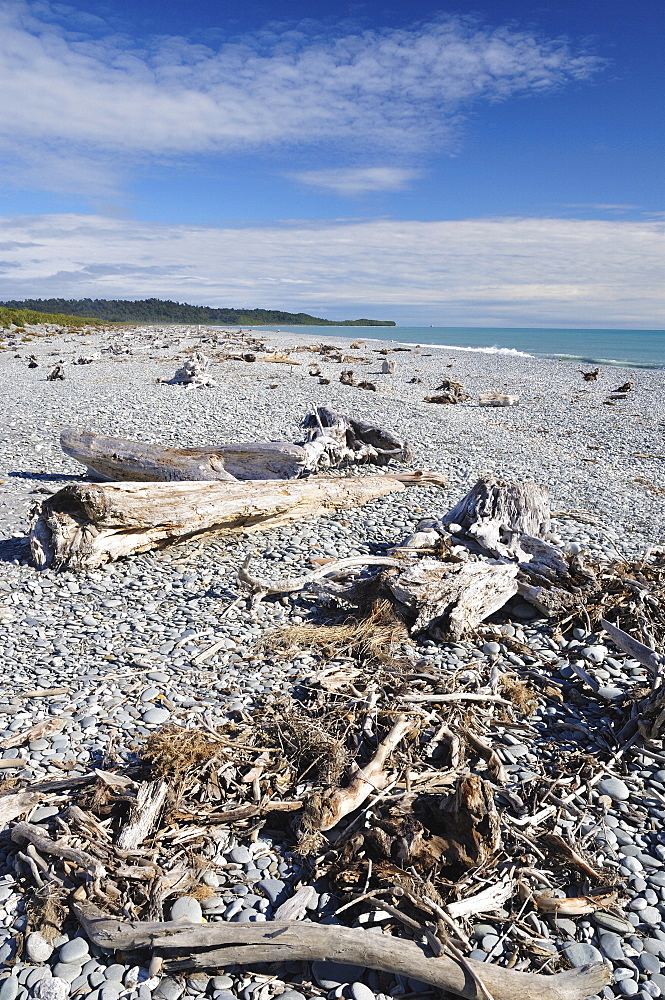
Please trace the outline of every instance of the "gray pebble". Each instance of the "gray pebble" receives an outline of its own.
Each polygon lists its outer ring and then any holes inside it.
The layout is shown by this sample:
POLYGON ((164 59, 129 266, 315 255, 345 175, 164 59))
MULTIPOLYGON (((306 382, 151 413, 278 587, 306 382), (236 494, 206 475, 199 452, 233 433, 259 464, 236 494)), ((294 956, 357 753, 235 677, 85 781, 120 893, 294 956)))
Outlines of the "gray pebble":
POLYGON ((0 986, 0 1000, 15 1000, 19 991, 19 983, 17 977, 11 976, 4 980, 0 986))
POLYGON ((84 962, 90 959, 88 942, 83 937, 75 937, 62 946, 59 951, 59 958, 61 962, 74 964, 78 962, 84 962))
POLYGON ((375 1000, 374 993, 368 986, 361 982, 353 982, 350 987, 350 993, 352 1000, 375 1000))
POLYGON ((80 964, 74 964, 59 962, 53 967, 53 975, 67 982, 71 983, 81 975, 82 971, 80 964))
POLYGON ((31 962, 41 963, 47 961, 51 956, 53 952, 53 946, 38 932, 32 932, 27 936, 25 944, 27 956, 31 962))
POLYGON ((170 717, 170 712, 166 709, 154 707, 148 710, 142 714, 142 721, 148 725, 160 725, 166 722, 170 717))
POLYGON ((608 796, 614 800, 619 801, 624 801, 628 799, 630 794, 629 790, 624 781, 618 778, 608 777, 601 779, 598 783, 597 788, 600 794, 608 796))
POLYGON ((573 943, 565 946, 564 951, 566 956, 573 966, 576 968, 589 964, 602 961, 602 956, 599 950, 593 945, 586 943, 573 943))
POLYGON ((160 983, 153 995, 161 1000, 178 1000, 184 992, 184 984, 174 978, 166 977, 160 983))
POLYGON ((317 961, 312 963, 312 973, 318 985, 323 989, 331 990, 338 986, 359 980, 366 970, 364 967, 360 967, 333 962, 317 961))
POLYGON ((245 846, 237 846, 228 853, 228 860, 237 864, 248 864, 252 859, 252 854, 245 846))
POLYGON ((198 900, 190 896, 181 896, 172 904, 170 919, 173 921, 196 923, 200 924, 202 921, 202 910, 201 905, 198 900))

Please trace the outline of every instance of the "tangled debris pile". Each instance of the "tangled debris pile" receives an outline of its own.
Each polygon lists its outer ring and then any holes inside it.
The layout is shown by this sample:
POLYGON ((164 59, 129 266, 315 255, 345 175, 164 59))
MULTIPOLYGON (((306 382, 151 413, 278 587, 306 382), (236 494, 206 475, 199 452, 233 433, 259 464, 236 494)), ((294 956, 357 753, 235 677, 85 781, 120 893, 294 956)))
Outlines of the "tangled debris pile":
MULTIPOLYGON (((132 765, 112 760, 85 776, 23 788, 15 781, 0 789, 0 815, 18 849, 14 869, 30 904, 29 932, 53 938, 72 916, 96 946, 125 955, 151 950, 167 972, 329 958, 411 978, 464 996, 586 998, 609 981, 606 966, 581 962, 572 945, 558 953, 544 927, 580 917, 621 923, 625 878, 608 852, 605 819, 616 792, 615 766, 638 740, 657 758, 663 725, 662 676, 665 660, 650 647, 665 636, 665 558, 653 551, 637 565, 587 567, 576 553, 561 554, 546 540, 550 525, 548 491, 533 484, 512 485, 485 478, 444 517, 427 519, 388 556, 328 563, 294 581, 260 581, 244 567, 238 578, 255 599, 306 588, 314 595, 316 623, 272 636, 274 655, 295 645, 325 650, 325 662, 282 701, 269 694, 254 717, 237 711, 235 721, 188 730, 171 725, 153 733, 132 765), (571 684, 564 689, 511 620, 516 600, 526 598, 550 619, 550 637, 579 622, 604 631, 652 674, 651 689, 605 691, 581 660, 571 660, 571 684), (231 843, 261 854, 259 835, 267 833, 300 859, 304 876, 290 897, 276 901, 257 879, 248 886, 266 894, 262 920, 240 926, 232 921, 233 906, 216 894, 207 877, 225 871, 238 885, 247 884, 244 874, 225 860, 231 843), (444 675, 425 671, 409 658, 411 637, 425 632, 436 642, 454 643, 465 633, 482 639, 489 660, 444 675), (561 736, 534 722, 533 707, 564 703, 570 700, 570 731, 583 733, 563 754, 561 736), (489 915, 504 928, 482 961, 474 944, 479 917, 489 915), (596 733, 578 710, 586 698, 601 703, 606 725, 596 733), (57 804, 57 811, 36 823, 20 819, 45 802, 57 804), (308 904, 324 892, 331 902, 315 917, 308 904), (334 608, 332 626, 320 622, 326 606, 334 608)), ((649 816, 633 806, 630 819, 639 824, 649 816)), ((13 739, 35 739, 34 729, 13 739)))

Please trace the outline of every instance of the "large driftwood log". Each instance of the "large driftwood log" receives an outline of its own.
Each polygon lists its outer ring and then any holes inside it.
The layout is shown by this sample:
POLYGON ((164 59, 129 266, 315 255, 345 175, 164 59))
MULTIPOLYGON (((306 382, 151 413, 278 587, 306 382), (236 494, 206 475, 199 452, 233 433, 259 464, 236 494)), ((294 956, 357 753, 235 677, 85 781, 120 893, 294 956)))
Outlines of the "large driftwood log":
POLYGON ((326 407, 319 407, 305 418, 306 440, 301 443, 279 442, 257 442, 186 448, 177 448, 104 436, 89 431, 66 427, 61 433, 60 442, 64 453, 86 466, 91 477, 105 481, 215 481, 289 479, 311 472, 317 472, 346 463, 366 463, 384 465, 392 459, 407 461, 411 455, 409 446, 390 431, 346 416, 326 407))
POLYGON ((98 435, 91 432, 67 428, 61 432, 60 443, 65 453, 87 467, 88 474, 95 479, 105 481, 161 482, 166 481, 229 481, 265 479, 294 479, 304 468, 307 455, 301 446, 284 442, 262 442, 204 447, 177 448, 98 435))
POLYGON ((67 486, 42 502, 34 511, 31 523, 30 541, 33 558, 38 567, 82 569, 95 567, 131 554, 163 546, 172 542, 212 532, 254 531, 298 521, 307 516, 325 514, 340 507, 357 506, 405 488, 405 484, 427 482, 427 475, 405 473, 398 477, 382 476, 356 478, 315 477, 295 482, 263 481, 248 483, 195 482, 79 484, 67 486))
POLYGON ((166 958, 166 970, 198 969, 298 960, 324 960, 371 968, 409 977, 472 1000, 479 997, 478 980, 482 982, 495 1000, 582 1000, 598 992, 609 982, 610 974, 605 965, 597 964, 554 975, 544 975, 515 972, 493 964, 467 960, 463 963, 447 957, 429 958, 418 943, 384 934, 373 934, 363 929, 303 922, 272 921, 262 924, 213 923, 205 925, 121 921, 105 914, 93 905, 74 903, 73 908, 89 940, 101 949, 127 951, 148 947, 166 958))

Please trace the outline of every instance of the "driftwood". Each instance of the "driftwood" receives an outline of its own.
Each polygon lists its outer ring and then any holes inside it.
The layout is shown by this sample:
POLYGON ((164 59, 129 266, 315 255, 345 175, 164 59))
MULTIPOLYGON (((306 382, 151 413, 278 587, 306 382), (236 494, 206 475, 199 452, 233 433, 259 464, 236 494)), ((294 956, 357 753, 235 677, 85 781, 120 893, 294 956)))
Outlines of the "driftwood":
POLYGON ((294 482, 262 481, 251 483, 196 482, 79 484, 67 486, 42 502, 33 512, 30 533, 32 555, 37 566, 75 569, 92 568, 119 558, 211 532, 249 532, 300 521, 303 517, 327 513, 340 507, 358 506, 391 493, 403 490, 405 485, 428 482, 427 475, 405 473, 398 477, 384 476, 349 478, 315 477, 294 482))
POLYGON ((181 367, 177 369, 174 375, 170 380, 158 379, 158 382, 166 382, 167 384, 188 385, 192 385, 206 387, 211 387, 216 384, 208 370, 209 359, 200 352, 197 351, 193 356, 185 361, 181 367))
POLYGON ((107 915, 92 905, 76 903, 72 906, 89 940, 104 951, 131 951, 147 947, 166 959, 165 968, 168 973, 186 969, 200 969, 299 960, 324 960, 372 968, 409 977, 473 1000, 479 996, 477 981, 481 981, 495 1000, 518 1000, 521 996, 533 1000, 581 1000, 600 991, 609 981, 609 971, 604 965, 597 964, 550 976, 517 972, 493 964, 443 957, 428 957, 421 946, 415 942, 353 928, 302 922, 270 922, 263 924, 212 923, 205 925, 122 921, 107 915))
POLYGON ((29 843, 35 846, 42 854, 53 855, 57 856, 85 871, 95 879, 104 877, 106 873, 104 866, 93 857, 83 851, 69 847, 65 844, 53 840, 45 834, 43 827, 25 822, 19 822, 13 826, 11 833, 11 840, 18 844, 29 843))
MULTIPOLYGON (((401 562, 375 577, 382 594, 392 598, 400 618, 408 624, 411 635, 427 631, 435 638, 460 638, 506 604, 513 597, 519 594, 546 615, 578 607, 582 596, 596 591, 597 579, 583 564, 580 556, 565 556, 545 539, 551 524, 548 489, 535 483, 511 484, 486 476, 449 512, 438 519, 426 518, 419 522, 414 533, 389 550, 389 557, 401 558, 401 562)), ((331 563, 323 572, 315 571, 298 578, 266 581, 251 576, 245 563, 240 582, 262 596, 312 587, 322 595, 358 604, 367 600, 367 580, 342 586, 330 581, 344 572, 345 561, 331 563)))
POLYGON ((480 406, 488 406, 499 407, 512 406, 519 403, 519 398, 518 396, 496 392, 480 393, 478 397, 478 402, 480 406))
POLYGON ((118 849, 125 851, 132 851, 139 847, 156 825, 165 802, 169 786, 167 780, 161 779, 154 782, 143 782, 140 787, 135 802, 131 807, 127 823, 121 828, 116 841, 118 849))
POLYGON ((441 385, 436 388, 437 395, 425 397, 425 402, 444 404, 457 404, 471 399, 471 397, 466 391, 464 386, 460 383, 456 381, 445 379, 441 385))
POLYGON ((305 821, 308 828, 326 832, 332 829, 345 817, 361 806, 372 793, 385 787, 389 781, 389 776, 384 770, 387 759, 392 752, 407 735, 415 729, 412 717, 399 716, 389 733, 379 745, 371 761, 354 775, 349 785, 335 789, 324 795, 314 794, 307 805, 305 821))
POLYGON ((10 822, 19 816, 30 811, 40 800, 43 797, 38 793, 29 791, 24 789, 8 795, 0 799, 0 831, 4 829, 10 822))
POLYGON ((89 431, 66 427, 61 433, 60 443, 64 452, 87 467, 88 473, 96 479, 115 481, 214 481, 291 479, 307 473, 321 471, 347 463, 367 463, 383 466, 391 460, 408 461, 412 455, 409 446, 392 432, 369 423, 351 418, 326 407, 320 407, 305 417, 306 439, 301 443, 279 442, 257 442, 177 449, 161 445, 102 436, 89 431))

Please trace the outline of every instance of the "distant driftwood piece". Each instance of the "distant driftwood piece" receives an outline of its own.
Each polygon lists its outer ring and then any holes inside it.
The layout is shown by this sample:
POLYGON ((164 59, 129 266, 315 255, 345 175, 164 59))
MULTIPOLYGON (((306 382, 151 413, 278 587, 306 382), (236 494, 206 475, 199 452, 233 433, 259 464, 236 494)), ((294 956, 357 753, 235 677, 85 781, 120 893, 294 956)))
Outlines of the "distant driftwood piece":
POLYGON ((437 395, 425 397, 425 401, 433 403, 446 404, 455 404, 467 401, 471 398, 462 384, 456 381, 446 379, 436 389, 437 395))
POLYGON ((192 385, 206 387, 211 387, 216 384, 208 370, 209 359, 198 350, 193 356, 185 361, 181 367, 177 369, 174 375, 170 380, 162 379, 158 379, 159 382, 166 382, 167 384, 192 385))
POLYGON ((65 428, 61 433, 60 443, 64 453, 86 466, 91 477, 105 481, 129 480, 135 482, 188 481, 216 481, 292 479, 309 472, 318 472, 347 463, 387 464, 391 459, 408 461, 412 455, 408 444, 386 429, 340 414, 327 407, 320 407, 305 417, 306 440, 301 443, 279 442, 254 442, 178 449, 162 445, 108 437, 84 430, 65 428))
POLYGON ((600 963, 553 975, 545 975, 516 972, 492 963, 483 963, 467 960, 463 963, 447 957, 428 957, 421 946, 415 942, 385 934, 374 934, 362 929, 305 922, 273 921, 262 924, 211 923, 204 925, 185 925, 119 920, 104 913, 91 904, 73 903, 73 909, 90 941, 105 951, 133 951, 144 947, 165 958, 167 972, 197 968, 201 969, 300 960, 325 960, 375 969, 406 976, 472 1000, 478 1000, 480 995, 477 983, 481 981, 495 1000, 580 1000, 599 992, 609 981, 609 970, 600 963))
POLYGON ((479 406, 512 406, 519 403, 519 397, 517 396, 495 392, 479 394, 478 399, 479 406))
POLYGON ((580 556, 565 556, 545 539, 551 526, 548 488, 534 483, 507 483, 488 476, 481 478, 463 499, 441 518, 424 518, 404 541, 390 549, 383 569, 375 577, 343 585, 333 582, 344 571, 344 560, 328 565, 325 574, 317 571, 293 580, 273 581, 245 580, 254 592, 273 593, 311 585, 320 595, 359 604, 367 600, 368 582, 379 588, 375 591, 390 598, 413 635, 426 631, 435 638, 459 639, 519 594, 546 615, 574 609, 599 586, 593 573, 584 566, 580 556), (389 566, 391 557, 397 558, 397 565, 389 566))
POLYGON ((307 516, 324 514, 341 507, 358 506, 404 488, 406 484, 427 483, 427 475, 403 473, 399 478, 390 476, 342 478, 315 477, 294 482, 264 481, 249 483, 202 482, 77 484, 68 486, 43 501, 34 511, 31 523, 30 542, 34 561, 41 568, 92 568, 128 555, 167 545, 172 542, 214 532, 254 531, 298 521, 307 516))

